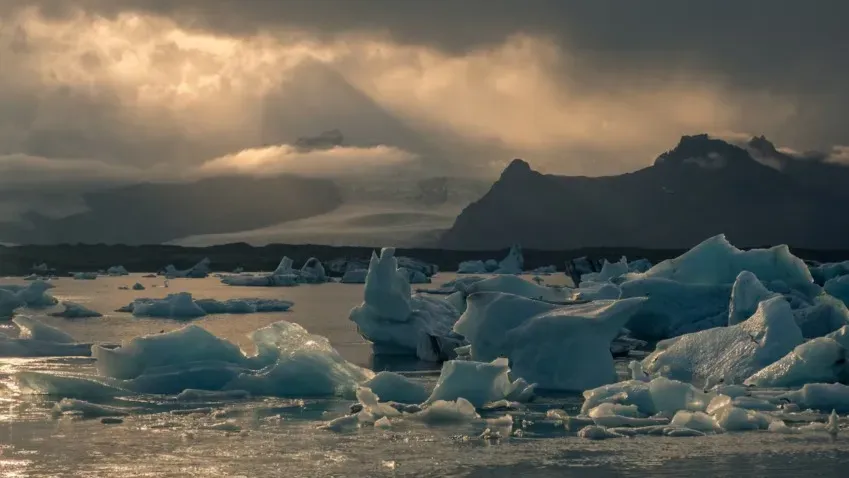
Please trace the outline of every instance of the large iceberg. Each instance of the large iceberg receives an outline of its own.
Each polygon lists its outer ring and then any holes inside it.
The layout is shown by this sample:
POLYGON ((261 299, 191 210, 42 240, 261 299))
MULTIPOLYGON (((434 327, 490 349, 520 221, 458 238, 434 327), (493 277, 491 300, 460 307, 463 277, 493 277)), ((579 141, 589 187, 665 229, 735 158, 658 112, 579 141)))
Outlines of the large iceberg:
POLYGON ((393 248, 384 248, 379 256, 372 254, 364 291, 364 302, 352 310, 349 317, 356 324, 361 335, 372 343, 375 354, 410 355, 430 362, 453 358, 453 349, 463 344, 462 339, 452 332, 452 328, 460 314, 455 307, 441 298, 417 294, 411 296, 411 288, 405 273, 399 270, 393 248))
POLYGON ((573 391, 583 390, 610 383, 616 378, 610 344, 619 334, 624 325, 646 300, 642 298, 613 301, 600 301, 584 304, 561 306, 510 294, 491 292, 481 292, 469 296, 467 309, 453 329, 471 344, 470 355, 473 360, 487 362, 500 357, 509 358, 513 374, 546 389, 573 391))
POLYGON ((285 311, 291 308, 294 302, 276 299, 261 299, 257 298, 233 299, 222 301, 211 299, 193 299, 192 293, 182 292, 169 295, 162 299, 140 298, 117 311, 122 312, 129 312, 138 317, 146 317, 180 319, 191 319, 200 317, 210 314, 245 314, 261 312, 278 312, 285 311))
POLYGON ((812 284, 813 279, 809 269, 802 260, 792 255, 785 244, 767 249, 740 250, 729 243, 723 233, 704 241, 679 257, 661 262, 642 274, 646 277, 663 278, 683 283, 720 284, 733 284, 740 272, 749 271, 765 282, 781 281, 791 286, 812 284))
POLYGON ((781 297, 775 297, 760 303, 754 315, 742 323, 732 326, 720 327, 684 335, 658 343, 656 350, 642 361, 645 372, 685 381, 701 379, 714 383, 721 381, 728 384, 741 383, 756 372, 780 359, 804 341, 802 335, 795 321, 789 303, 781 297))
POLYGON ((28 316, 16 316, 12 320, 19 330, 19 337, 12 338, 0 333, 0 357, 37 357, 60 356, 91 356, 91 344, 78 343, 73 337, 54 327, 42 323, 28 316))

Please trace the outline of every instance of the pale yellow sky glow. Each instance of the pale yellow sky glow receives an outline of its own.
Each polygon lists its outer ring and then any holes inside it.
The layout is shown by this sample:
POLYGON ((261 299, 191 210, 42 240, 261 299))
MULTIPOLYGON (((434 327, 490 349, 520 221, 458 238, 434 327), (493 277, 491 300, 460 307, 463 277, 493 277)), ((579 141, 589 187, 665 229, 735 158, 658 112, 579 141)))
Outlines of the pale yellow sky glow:
MULTIPOLYGON (((67 88, 109 100, 111 119, 154 138, 176 135, 188 143, 208 145, 199 161, 232 169, 235 161, 266 167, 257 157, 291 158, 282 142, 267 143, 268 111, 285 112, 295 123, 300 114, 305 122, 312 121, 313 111, 288 110, 287 91, 307 87, 312 78, 303 74, 303 67, 314 62, 325 66, 406 127, 436 143, 462 143, 481 157, 448 158, 483 165, 523 156, 544 171, 573 174, 605 174, 633 170, 648 164, 653 156, 672 146, 681 134, 739 130, 741 115, 766 129, 786 123, 796 109, 789 99, 725 87, 720 80, 698 79, 679 72, 592 71, 589 60, 542 37, 515 35, 498 44, 460 54, 451 54, 427 47, 394 43, 382 35, 351 34, 323 41, 296 31, 245 37, 226 37, 186 30, 170 19, 134 14, 120 15, 111 20, 80 14, 70 20, 48 21, 29 11, 7 22, 0 39, 5 42, 24 31, 27 52, 7 59, 21 80, 19 86, 30 93, 67 88), (593 76, 617 75, 614 89, 604 80, 594 87, 593 76), (277 94, 278 103, 268 103, 271 94, 277 94), (587 160, 595 155, 612 161, 587 160)), ((416 157, 417 151, 403 151, 408 145, 366 139, 366 148, 382 144, 385 149, 353 149, 347 154, 336 153, 340 169, 350 166, 347 156, 360 158, 364 151, 377 152, 389 161, 416 157)), ((49 130, 79 120, 83 126, 94 120, 76 118, 73 110, 38 114, 32 125, 49 130)), ((345 99, 321 102, 325 92, 319 91, 310 102, 332 119, 335 108, 346 108, 345 99)), ((314 133, 346 125, 316 121, 314 133)), ((364 112, 357 126, 367 131, 371 118, 364 112)), ((499 171, 478 168, 475 172, 492 176, 499 171)))

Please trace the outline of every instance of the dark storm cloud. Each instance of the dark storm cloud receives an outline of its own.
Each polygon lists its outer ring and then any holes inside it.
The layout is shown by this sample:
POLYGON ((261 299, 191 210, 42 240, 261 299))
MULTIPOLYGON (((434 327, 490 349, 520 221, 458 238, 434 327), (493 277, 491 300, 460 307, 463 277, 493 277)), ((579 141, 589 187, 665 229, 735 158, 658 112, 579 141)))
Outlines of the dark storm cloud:
POLYGON ((169 16, 187 27, 235 35, 297 29, 328 37, 358 31, 385 32, 398 42, 433 46, 452 53, 500 42, 513 33, 527 33, 552 37, 604 74, 613 75, 618 71, 678 71, 696 74, 734 86, 774 94, 792 95, 800 105, 795 115, 806 127, 777 132, 787 141, 810 147, 848 141, 845 127, 849 108, 849 61, 844 60, 849 39, 845 22, 849 15, 849 2, 842 0, 822 0, 807 2, 796 0, 645 0, 639 1, 615 0, 284 0, 13 0, 4 2, 6 10, 37 4, 51 17, 72 16, 75 6, 107 16, 129 11, 169 16))

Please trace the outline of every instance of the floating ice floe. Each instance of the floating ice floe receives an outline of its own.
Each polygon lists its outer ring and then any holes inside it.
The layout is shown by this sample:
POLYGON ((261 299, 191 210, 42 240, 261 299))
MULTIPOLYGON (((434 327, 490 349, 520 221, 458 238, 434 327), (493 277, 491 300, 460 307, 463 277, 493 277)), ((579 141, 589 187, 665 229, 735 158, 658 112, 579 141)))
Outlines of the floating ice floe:
POLYGON ((710 329, 685 335, 659 342, 655 351, 643 361, 643 369, 650 374, 658 374, 679 380, 690 381, 701 379, 713 383, 741 383, 756 372, 780 359, 804 341, 801 332, 796 324, 789 304, 781 297, 775 297, 761 302, 753 316, 737 325, 710 329))
POLYGON ((503 356, 509 359, 513 374, 545 389, 578 391, 610 383, 616 378, 610 343, 618 336, 624 325, 644 302, 644 298, 561 306, 504 293, 482 292, 469 296, 467 309, 453 329, 471 344, 470 355, 473 360, 487 362, 503 356))
POLYGON ((71 274, 74 280, 94 280, 98 278, 98 272, 76 272, 71 274))
POLYGON ((462 338, 453 333, 452 328, 460 314, 455 307, 441 298, 418 294, 411 296, 411 288, 405 273, 399 270, 393 248, 383 248, 380 256, 372 255, 364 291, 364 302, 352 310, 349 317, 356 324, 361 335, 372 343, 375 354, 418 356, 420 360, 437 361, 453 358, 455 348, 463 344, 462 338))
POLYGON ((258 396, 303 397, 352 397, 359 385, 375 377, 373 372, 345 361, 330 345, 326 338, 310 334, 299 325, 281 321, 255 331, 250 335, 258 351, 254 356, 245 355, 236 344, 214 336, 202 328, 191 325, 175 331, 133 338, 117 348, 108 348, 95 345, 89 349, 96 360, 97 375, 75 375, 25 371, 18 372, 15 376, 24 393, 59 395, 68 398, 84 398, 136 393, 155 394, 177 394, 187 389, 200 390, 236 390, 258 396))
POLYGON ((128 312, 137 317, 147 317, 181 319, 191 319, 204 316, 208 314, 245 314, 261 312, 279 312, 289 310, 294 302, 277 299, 262 299, 258 298, 232 299, 221 301, 210 299, 194 299, 191 293, 185 292, 170 294, 163 299, 140 298, 116 311, 121 312, 128 312))
POLYGON ((16 316, 12 320, 19 329, 19 336, 15 339, 0 333, 0 357, 38 357, 61 356, 91 356, 91 344, 78 343, 75 339, 57 328, 49 326, 27 316, 16 316))
POLYGON ((476 407, 480 408, 489 403, 501 400, 520 402, 528 402, 533 396, 534 385, 529 385, 524 379, 511 380, 509 376, 510 370, 507 359, 500 358, 488 363, 454 360, 445 362, 436 385, 426 403, 432 403, 439 400, 452 401, 462 398, 466 399, 476 407))
POLYGON ((548 266, 544 266, 538 267, 530 271, 529 274, 538 275, 549 275, 557 273, 557 267, 554 265, 550 265, 548 266))
POLYGON ((69 319, 102 317, 102 314, 77 303, 68 301, 64 301, 60 304, 64 307, 64 310, 57 312, 50 313, 51 316, 68 318, 69 319))
POLYGON ((51 307, 59 303, 55 298, 45 293, 55 286, 40 280, 36 280, 25 286, 17 285, 0 285, 0 318, 8 318, 18 309, 22 307, 37 308, 44 308, 51 307))
POLYGON ((413 381, 408 378, 396 373, 387 371, 378 372, 371 380, 363 384, 370 389, 386 401, 398 402, 408 404, 419 404, 425 402, 429 396, 429 392, 420 384, 413 381))
POLYGON ((275 270, 269 274, 242 274, 223 276, 222 283, 233 286, 272 287, 292 287, 301 284, 317 284, 329 282, 324 267, 318 259, 310 258, 300 270, 293 269, 293 260, 285 256, 280 262, 275 270))

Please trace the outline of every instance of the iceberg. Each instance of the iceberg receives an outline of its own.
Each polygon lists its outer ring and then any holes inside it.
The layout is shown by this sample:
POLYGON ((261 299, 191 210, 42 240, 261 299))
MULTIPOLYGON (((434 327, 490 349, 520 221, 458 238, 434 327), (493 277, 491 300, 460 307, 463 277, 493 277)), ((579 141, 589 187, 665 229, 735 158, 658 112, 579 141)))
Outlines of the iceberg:
POLYGON ((473 261, 464 261, 460 263, 458 267, 457 274, 485 274, 489 272, 484 262, 479 260, 475 260, 473 261))
POLYGON ((730 244, 723 233, 704 241, 679 257, 663 261, 642 274, 644 277, 663 278, 683 283, 720 284, 733 284, 740 272, 749 271, 765 282, 781 281, 789 285, 807 285, 813 283, 813 278, 808 268, 802 260, 792 255, 785 244, 767 249, 755 249, 743 251, 730 244))
POLYGON ((68 301, 64 301, 61 303, 64 308, 62 311, 51 313, 50 316, 69 318, 69 319, 102 317, 102 314, 77 303, 68 301))
POLYGON ((778 400, 784 400, 797 405, 802 409, 811 409, 826 412, 831 410, 835 410, 839 413, 849 413, 849 386, 837 383, 826 384, 824 383, 805 384, 801 389, 785 393, 777 397, 778 400))
POLYGON ((507 359, 500 358, 488 363, 452 360, 444 363, 437 383, 426 403, 432 403, 440 400, 445 401, 453 401, 463 397, 477 408, 481 408, 488 403, 504 400, 515 400, 520 397, 526 400, 533 395, 533 386, 522 380, 511 381, 509 377, 510 370, 507 359))
POLYGON ((372 372, 344 360, 330 345, 326 338, 310 334, 299 325, 281 321, 255 331, 251 337, 257 349, 257 355, 247 356, 235 344, 217 337, 200 327, 192 325, 170 332, 133 338, 115 349, 95 345, 89 348, 96 361, 97 376, 73 376, 19 371, 16 377, 30 393, 38 393, 110 396, 125 393, 176 394, 187 389, 230 392, 255 396, 305 397, 331 396, 351 397, 361 384, 375 378, 372 372))
POLYGON ((98 272, 76 272, 71 274, 74 280, 95 280, 98 276, 98 272))
POLYGON ((834 297, 849 305, 849 275, 844 275, 829 280, 824 284, 823 288, 825 292, 834 297))
POLYGON ((244 274, 224 276, 220 281, 226 285, 235 286, 262 287, 291 287, 299 285, 299 277, 293 273, 281 274, 260 275, 244 274))
POLYGON ((521 246, 517 244, 511 247, 506 257, 498 264, 498 268, 493 272, 496 274, 513 274, 517 275, 522 273, 524 264, 524 260, 521 246))
POLYGON ((694 387, 690 384, 661 377, 657 377, 649 382, 631 380, 611 384, 588 390, 583 392, 584 402, 580 412, 585 415, 591 410, 605 403, 636 406, 640 414, 648 416, 658 415, 672 417, 679 411, 698 411, 705 412, 715 394, 705 392, 694 387))
POLYGON ((754 315, 742 323, 733 326, 716 328, 688 334, 658 343, 655 351, 643 360, 643 367, 646 372, 684 381, 692 381, 698 378, 714 383, 721 381, 728 384, 741 383, 756 372, 780 359, 804 341, 801 332, 796 324, 789 304, 781 297, 775 297, 760 303, 754 315))
POLYGON ((510 294, 491 292, 482 292, 468 296, 468 307, 453 329, 471 344, 470 353, 472 360, 487 362, 503 356, 509 359, 513 374, 546 389, 569 391, 583 390, 611 383, 616 377, 611 349, 611 343, 638 308, 645 302, 644 298, 613 301, 600 301, 584 304, 559 306, 510 294))
POLYGON ((419 271, 407 268, 399 267, 399 271, 405 274, 407 281, 411 284, 426 284, 431 283, 431 278, 419 271))
POLYGON ((799 387, 809 383, 818 383, 849 382, 849 367, 847 367, 847 357, 849 351, 832 338, 821 337, 802 344, 776 362, 764 368, 745 380, 744 384, 762 387, 786 388, 799 387))
POLYGON ((321 262, 315 258, 309 258, 300 270, 300 275, 303 282, 314 284, 324 283, 328 281, 325 270, 321 262))
POLYGON ((661 278, 649 278, 641 277, 620 284, 621 293, 620 298, 647 297, 646 302, 626 326, 635 338, 652 341, 664 339, 724 325, 728 323, 728 310, 731 292, 731 284, 689 284, 661 278))
POLYGON ((815 297, 812 304, 808 306, 798 308, 793 311, 795 319, 805 338, 815 338, 824 336, 834 332, 849 324, 849 308, 841 301, 827 294, 823 294, 815 297))
POLYGON ((12 317, 17 309, 24 307, 28 304, 16 293, 5 289, 0 289, 0 319, 12 317))
POLYGON ((559 288, 542 286, 526 280, 518 276, 512 275, 501 275, 472 282, 467 284, 463 282, 457 282, 455 287, 466 295, 469 295, 480 292, 499 292, 512 294, 532 299, 553 302, 561 302, 569 300, 571 296, 572 290, 567 288, 559 288))
POLYGON ((499 262, 491 259, 486 261, 476 260, 464 261, 459 264, 457 274, 485 274, 489 273, 498 274, 509 274, 518 275, 522 273, 524 264, 524 259, 522 253, 522 249, 520 245, 513 245, 510 249, 506 257, 499 262))
POLYGON ((748 271, 743 271, 737 277, 732 287, 729 311, 728 325, 731 326, 741 323, 753 315, 756 311, 760 302, 780 295, 769 291, 754 274, 748 271))
POLYGON ((407 269, 420 274, 425 277, 430 278, 438 273, 438 266, 408 257, 401 256, 397 258, 399 268, 407 269))
POLYGON ((329 281, 324 268, 320 261, 311 257, 300 270, 294 270, 293 261, 288 257, 283 257, 274 271, 269 274, 246 274, 242 273, 231 275, 223 276, 221 282, 228 285, 235 286, 266 287, 292 287, 303 283, 312 284, 324 283, 329 281))
POLYGON ((653 264, 648 259, 642 258, 629 262, 628 265, 629 272, 636 273, 641 273, 645 272, 651 268, 653 264))
POLYGON ((211 272, 210 266, 211 262, 208 258, 204 258, 192 267, 185 270, 179 270, 174 267, 176 266, 170 265, 166 266, 163 276, 170 279, 177 278, 206 278, 211 272))
POLYGON ((823 285, 830 280, 843 276, 849 275, 849 261, 843 261, 845 262, 833 263, 826 263, 809 266, 810 271, 815 282, 820 285, 823 285))
POLYGON ((620 277, 630 272, 630 269, 626 257, 623 256, 618 262, 612 263, 605 259, 603 261, 601 269, 599 272, 591 272, 581 275, 581 285, 585 282, 607 282, 620 277))
POLYGON ((294 302, 276 299, 261 299, 257 298, 233 299, 222 301, 211 299, 193 299, 192 293, 184 292, 170 294, 163 299, 140 298, 117 311, 122 312, 130 312, 136 317, 168 318, 173 319, 192 319, 204 316, 208 314, 245 314, 261 312, 278 312, 290 310, 294 302))
POLYGON ((549 275, 557 273, 557 267, 554 265, 544 266, 538 267, 529 272, 530 274, 537 275, 549 275))
POLYGON ((429 395, 426 389, 421 385, 413 381, 408 378, 393 372, 383 371, 378 373, 371 379, 363 384, 370 389, 385 401, 389 401, 407 404, 419 404, 425 402, 429 395))
POLYGON ((453 358, 455 348, 463 344, 462 339, 451 331, 460 313, 446 300, 417 294, 412 296, 410 285, 404 273, 398 269, 394 248, 384 248, 379 257, 373 253, 371 260, 364 290, 364 302, 351 311, 349 319, 355 323, 361 335, 373 344, 373 350, 377 354, 417 356, 420 360, 437 361, 453 358))
POLYGON ((19 330, 19 338, 10 338, 4 334, 0 334, 0 357, 38 357, 61 356, 91 356, 91 344, 80 344, 72 337, 57 328, 44 324, 28 316, 16 316, 12 320, 19 330))
POLYGON ((107 269, 106 274, 110 276, 124 276, 129 275, 129 273, 123 266, 119 265, 117 266, 113 266, 107 269))
POLYGON ((12 316, 16 310, 22 307, 37 308, 47 308, 55 305, 59 302, 55 298, 45 293, 48 290, 54 288, 54 286, 46 282, 37 279, 26 286, 14 285, 4 285, 0 286, 0 318, 7 318, 12 316))
POLYGON ((448 401, 438 400, 431 403, 422 410, 409 416, 409 418, 420 421, 429 425, 445 425, 459 423, 463 423, 480 419, 478 414, 474 405, 464 398, 459 398, 455 401, 448 401))
POLYGON ((341 280, 341 283, 350 284, 365 284, 368 272, 368 269, 352 269, 345 272, 341 280))
POLYGON ((310 334, 301 326, 287 322, 281 321, 255 331, 251 336, 258 350, 256 357, 249 358, 254 364, 263 365, 262 369, 256 372, 243 372, 223 389, 246 391, 256 396, 267 395, 285 397, 309 397, 332 396, 348 397, 354 393, 361 384, 374 378, 374 373, 370 370, 354 365, 342 358, 325 337, 310 334))

